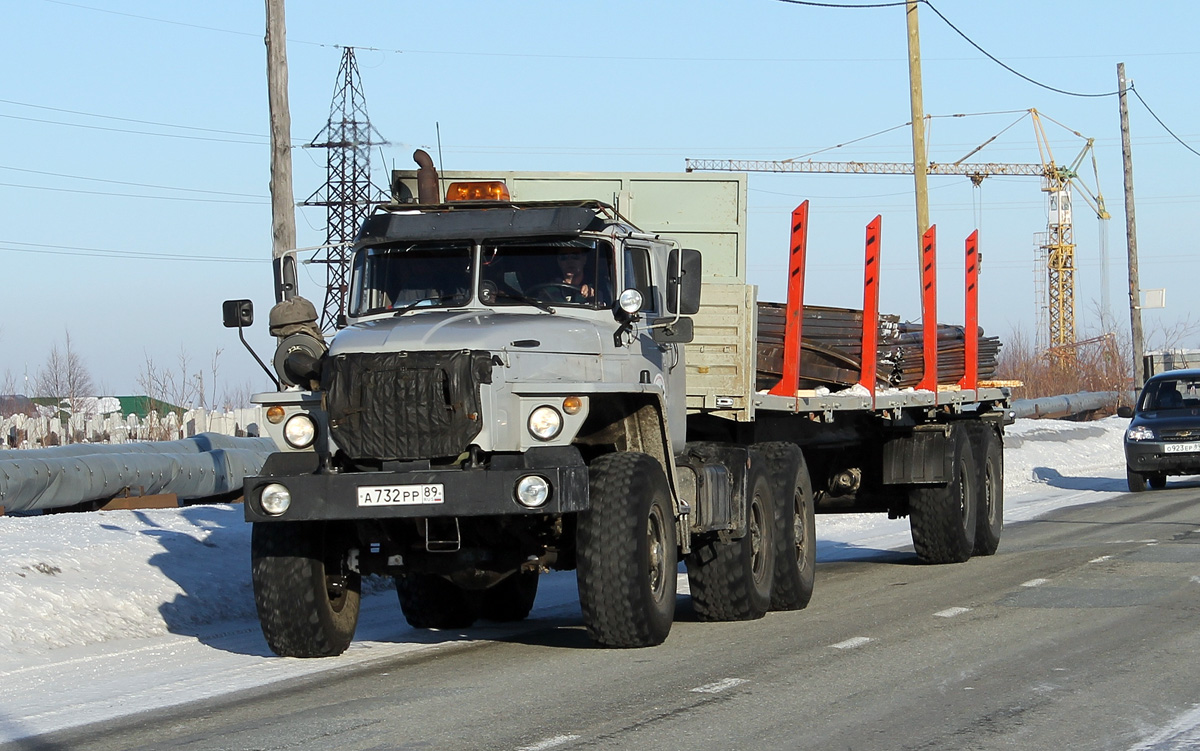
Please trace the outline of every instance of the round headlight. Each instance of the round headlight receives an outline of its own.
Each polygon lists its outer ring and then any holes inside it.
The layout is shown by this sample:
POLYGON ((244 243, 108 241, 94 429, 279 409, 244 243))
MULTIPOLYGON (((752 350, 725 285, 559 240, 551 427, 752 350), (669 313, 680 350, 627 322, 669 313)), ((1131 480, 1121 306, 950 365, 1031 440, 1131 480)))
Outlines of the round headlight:
POLYGON ((621 310, 629 314, 636 313, 641 310, 643 303, 643 298, 641 293, 636 289, 631 288, 625 290, 620 294, 618 303, 621 310))
POLYGON ((550 483, 544 478, 537 475, 526 475, 518 481, 514 492, 516 500, 522 505, 528 508, 536 508, 546 503, 550 494, 550 483))
POLYGON ((540 406, 531 412, 528 422, 528 430, 535 437, 541 440, 550 440, 556 437, 562 429, 562 416, 557 410, 549 406, 540 406))
POLYGON ((290 507, 290 493, 286 487, 277 483, 271 483, 263 488, 260 498, 260 505, 265 513, 275 516, 281 515, 290 507))
POLYGON ((312 418, 306 414, 297 414, 290 417, 284 426, 284 437, 287 443, 294 448, 306 448, 313 443, 316 433, 316 426, 312 418))

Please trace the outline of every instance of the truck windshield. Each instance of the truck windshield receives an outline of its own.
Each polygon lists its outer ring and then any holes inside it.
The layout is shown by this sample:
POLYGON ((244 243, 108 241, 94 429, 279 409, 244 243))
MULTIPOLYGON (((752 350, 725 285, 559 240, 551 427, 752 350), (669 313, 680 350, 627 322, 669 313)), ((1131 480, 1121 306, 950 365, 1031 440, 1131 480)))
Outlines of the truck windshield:
POLYGON ((557 306, 562 305, 609 309, 613 303, 613 252, 610 242, 597 239, 574 238, 558 241, 541 239, 530 241, 485 242, 482 247, 482 260, 480 300, 493 305, 527 304, 532 300, 557 306))
POLYGON ((349 314, 358 316, 423 306, 448 307, 465 305, 470 298, 472 244, 468 241, 449 243, 402 243, 369 247, 358 251, 354 259, 353 288, 349 314))

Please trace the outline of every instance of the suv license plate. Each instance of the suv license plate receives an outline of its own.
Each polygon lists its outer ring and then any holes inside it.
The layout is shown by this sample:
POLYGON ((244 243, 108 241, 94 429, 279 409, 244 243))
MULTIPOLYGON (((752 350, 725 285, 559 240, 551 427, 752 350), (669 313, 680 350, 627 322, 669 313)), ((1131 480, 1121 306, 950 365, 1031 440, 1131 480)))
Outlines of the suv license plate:
POLYGON ((1200 451, 1200 442, 1187 442, 1185 443, 1169 443, 1164 445, 1164 453, 1188 453, 1200 451))
POLYGON ((440 484, 414 484, 410 485, 364 486, 357 487, 358 506, 363 507, 378 506, 440 504, 444 502, 444 486, 440 484))

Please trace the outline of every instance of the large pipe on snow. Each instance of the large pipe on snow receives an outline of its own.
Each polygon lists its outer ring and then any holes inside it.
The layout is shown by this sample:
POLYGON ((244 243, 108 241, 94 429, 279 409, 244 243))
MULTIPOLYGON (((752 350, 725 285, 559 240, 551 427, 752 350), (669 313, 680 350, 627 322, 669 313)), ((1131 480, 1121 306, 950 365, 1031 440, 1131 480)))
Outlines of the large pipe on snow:
POLYGON ((418 202, 422 204, 436 204, 441 202, 438 180, 438 174, 432 159, 428 153, 421 149, 417 149, 412 156, 419 167, 417 178, 418 202))

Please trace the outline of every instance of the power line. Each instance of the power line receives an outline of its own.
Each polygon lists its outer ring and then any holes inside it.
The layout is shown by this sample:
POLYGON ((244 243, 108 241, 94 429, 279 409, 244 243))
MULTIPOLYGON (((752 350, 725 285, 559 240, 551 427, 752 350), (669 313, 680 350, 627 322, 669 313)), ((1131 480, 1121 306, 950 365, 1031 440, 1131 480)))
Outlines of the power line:
POLYGON ((58 173, 0 165, 0 170, 5 170, 49 176, 98 182, 136 187, 201 193, 208 194, 265 199, 268 197, 258 194, 250 194, 158 185, 107 179, 58 173))
POLYGON ((62 192, 111 197, 126 197, 161 200, 213 203, 253 205, 264 205, 269 204, 269 200, 248 201, 196 198, 178 196, 166 196, 118 193, 29 185, 6 183, 0 182, 0 187, 7 187, 58 192, 62 192))
POLYGON ((1117 95, 1117 91, 1098 93, 1084 93, 1074 92, 1054 87, 1043 83, 1021 73, 1005 63, 990 53, 959 29, 928 0, 916 0, 925 5, 941 19, 948 26, 972 46, 987 57, 1011 73, 1028 82, 1045 89, 1058 93, 1070 96, 1089 98, 1107 97, 1117 95))
MULTIPOLYGON (((947 25, 973 47, 988 58, 1011 73, 1028 82, 1054 92, 1075 97, 1104 97, 1117 95, 1116 91, 1100 93, 1084 93, 1074 92, 1050 86, 1021 73, 990 53, 957 27, 928 0, 915 0, 925 5, 947 25)), ((908 2, 895 2, 864 4, 854 4, 819 2, 808 0, 776 0, 780 2, 803 6, 846 9, 868 9, 907 6, 908 2)))
MULTIPOLYGON (((356 50, 398 54, 443 55, 465 57, 541 58, 554 59, 692 62, 838 63, 843 62, 889 62, 905 58, 738 58, 655 56, 628 56, 484 52, 460 50, 393 49, 369 46, 340 44, 299 39, 289 36, 287 42, 317 47, 339 49, 353 46, 356 50)), ((42 0, 49 3, 142 20, 220 33, 261 39, 262 34, 184 22, 118 11, 59 0, 42 0)), ((902 1, 868 4, 847 4, 812 2, 800 0, 778 0, 794 4, 818 7, 864 9, 902 6, 906 4, 902 1)), ((1110 59, 1107 55, 1044 55, 1016 58, 1021 59, 1110 59)), ((1182 51, 1178 52, 1128 53, 1122 57, 1185 56, 1200 56, 1200 52, 1182 51)), ((954 61, 968 58, 930 58, 928 59, 954 61)))
POLYGON ((133 134, 215 142, 248 144, 262 146, 265 141, 250 141, 167 133, 162 133, 116 128, 94 125, 90 125, 27 117, 0 113, 0 117, 11 119, 33 122, 113 132, 117 132, 133 134))
POLYGON ((4 99, 0 99, 0 104, 4 104, 51 111, 140 124, 216 133, 254 137, 266 139, 265 135, 258 133, 251 133, 159 122, 93 113, 16 101, 4 99))
POLYGON ((1199 152, 1185 142, 1171 130, 1146 102, 1141 96, 1134 86, 1130 85, 1127 90, 1132 91, 1141 103, 1160 125, 1177 141, 1188 150, 1200 157, 1200 152, 1199 152))
POLYGON ((10 252, 76 256, 96 258, 125 258, 130 259, 233 263, 268 263, 270 259, 247 258, 224 256, 198 255, 183 255, 155 252, 144 252, 97 248, 30 243, 8 240, 0 240, 0 251, 10 252), (22 248, 4 247, 8 245, 27 246, 22 248))

